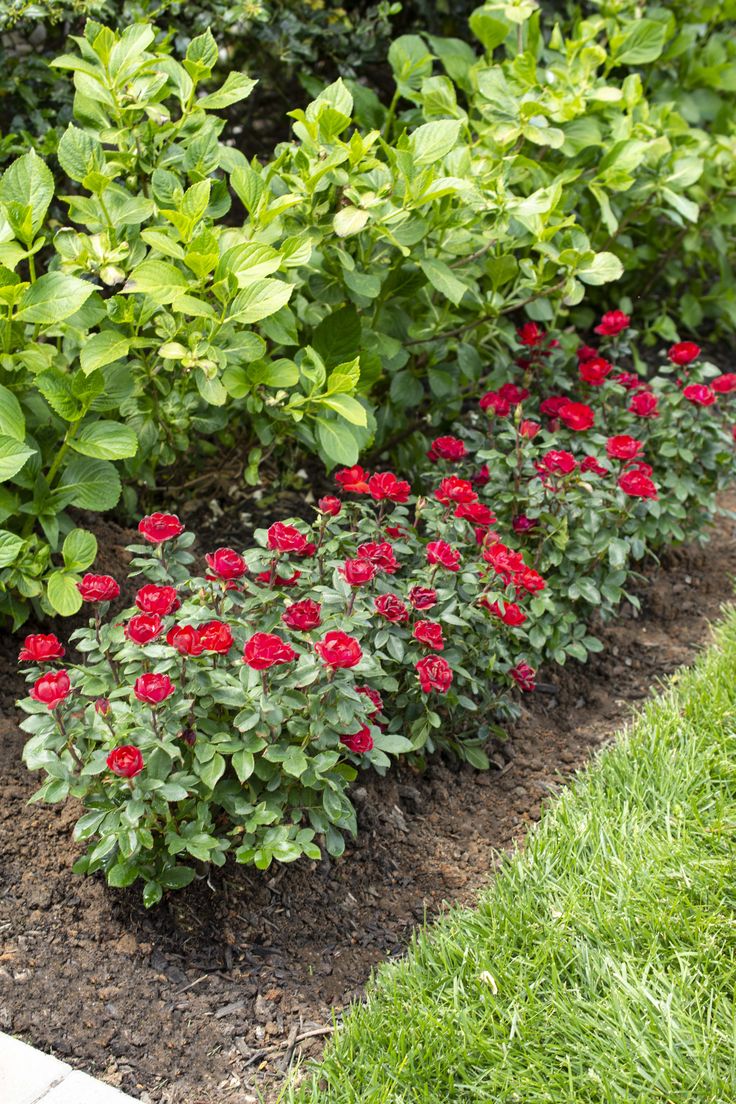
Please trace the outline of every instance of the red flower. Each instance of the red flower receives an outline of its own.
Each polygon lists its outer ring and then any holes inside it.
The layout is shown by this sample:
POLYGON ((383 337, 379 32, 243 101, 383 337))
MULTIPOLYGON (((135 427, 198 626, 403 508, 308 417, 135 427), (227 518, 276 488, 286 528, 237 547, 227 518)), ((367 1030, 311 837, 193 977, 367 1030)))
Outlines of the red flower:
POLYGON ((632 497, 648 499, 657 499, 657 489, 650 477, 639 470, 632 469, 622 473, 618 480, 618 485, 623 492, 632 497))
POLYGON ((509 401, 498 392, 494 391, 489 391, 483 395, 479 401, 480 408, 484 411, 492 410, 494 414, 500 417, 506 417, 510 414, 511 408, 509 401))
POLYGON ((522 346, 535 348, 541 346, 544 342, 547 333, 534 322, 527 322, 517 329, 516 333, 519 342, 522 346))
POLYGON ((595 417, 593 410, 586 404, 571 401, 567 401, 559 408, 558 416, 568 428, 574 431, 584 431, 590 428, 594 425, 595 417))
POLYGON ((65 649, 61 643, 54 634, 35 634, 26 636, 18 658, 20 662, 33 662, 39 664, 62 658, 65 654, 65 649))
POLYGON ((319 511, 324 514, 335 517, 339 515, 342 509, 342 503, 340 499, 330 494, 319 499, 318 504, 319 511))
POLYGON ((538 519, 532 519, 525 515, 517 515, 512 520, 512 527, 515 533, 522 533, 530 531, 538 525, 538 519))
POLYGON ((390 593, 377 596, 374 600, 374 605, 377 612, 388 621, 396 624, 406 622, 409 617, 409 612, 407 608, 397 595, 390 593))
POLYGON ((353 637, 340 630, 333 630, 326 633, 322 640, 315 643, 315 650, 325 665, 333 669, 354 667, 361 661, 363 653, 359 642, 353 637))
POLYGON ((204 649, 199 630, 191 625, 176 625, 167 632, 166 639, 167 643, 176 649, 179 654, 189 656, 199 656, 204 649))
POLYGON ((461 558, 460 552, 452 548, 448 543, 443 540, 437 540, 429 543, 426 548, 426 556, 428 564, 438 564, 452 572, 458 572, 461 558))
POLYGON ((125 635, 130 641, 139 645, 147 644, 158 637, 163 630, 163 621, 158 613, 141 613, 130 618, 125 627, 125 635))
POLYGON ((669 350, 667 355, 670 361, 675 364, 682 367, 688 365, 699 358, 701 351, 701 347, 692 342, 686 341, 674 344, 669 350))
POLYGON ((628 408, 629 412, 644 418, 652 418, 658 416, 658 399, 654 394, 648 391, 640 391, 632 396, 628 408))
POLYGON ((443 436, 434 440, 427 454, 428 458, 433 461, 440 459, 455 461, 462 459, 466 454, 466 448, 465 444, 461 439, 451 436, 443 436))
POLYGON ((579 361, 589 360, 598 356, 598 351, 590 346, 583 344, 576 351, 576 356, 579 361))
POLYGON ((423 658, 417 662, 415 666, 422 691, 426 693, 436 690, 441 693, 447 693, 453 679, 453 673, 447 661, 442 657, 431 655, 423 658))
POLYGON ((366 542, 357 548, 358 557, 369 561, 378 570, 390 575, 395 574, 399 567, 392 545, 388 542, 366 542))
POLYGON ((252 669, 262 671, 292 662, 298 657, 292 646, 273 633, 257 632, 246 642, 244 649, 244 662, 252 669))
POLYGON ((613 369, 613 365, 602 357, 597 356, 581 363, 579 367, 579 375, 582 380, 592 386, 601 386, 613 369))
POLYGON ((604 336, 615 336, 627 328, 631 317, 620 310, 614 310, 604 314, 599 325, 595 327, 595 333, 604 336))
POLYGON ((551 396, 540 403, 540 412, 545 415, 553 419, 558 417, 560 409, 569 401, 566 396, 551 396))
POLYGON ((642 453, 644 449, 643 443, 628 435, 620 435, 608 438, 606 445, 606 452, 609 457, 624 460, 630 460, 634 459, 642 453))
POLYGON ((211 553, 207 553, 205 557, 207 563, 214 575, 219 579, 227 581, 241 578, 248 570, 245 559, 232 548, 222 547, 211 553))
POLYGON ((76 586, 83 600, 93 603, 109 601, 117 597, 120 593, 120 586, 113 577, 106 575, 96 575, 87 573, 76 586))
POLYGON ((104 717, 109 715, 111 712, 111 704, 108 698, 104 697, 98 697, 95 701, 94 706, 95 712, 99 715, 104 717))
POLYGON ((469 503, 477 501, 478 496, 470 482, 453 475, 443 479, 434 493, 438 501, 446 506, 452 503, 469 503))
POLYGON ((532 692, 536 687, 535 677, 536 673, 535 669, 525 662, 519 662, 516 666, 510 669, 508 673, 523 692, 532 692))
POLYGON ((716 395, 707 385, 701 384, 690 384, 683 389, 683 395, 691 404, 699 406, 709 406, 714 404, 716 400, 716 395))
POLYGON ((490 472, 487 464, 483 464, 479 470, 471 477, 470 482, 477 486, 485 486, 490 480, 490 472))
POLYGON ((415 610, 426 610, 431 608, 437 603, 437 593, 435 589, 418 585, 413 585, 408 592, 408 599, 415 610))
POLYGON ((413 635, 416 640, 437 651, 442 651, 444 647, 443 633, 441 624, 430 621, 419 621, 415 623, 413 630, 413 635))
POLYGON ((710 385, 713 391, 719 393, 729 393, 736 390, 736 374, 732 373, 723 374, 712 380, 710 385))
POLYGON ((498 601, 490 602, 486 597, 480 602, 492 615, 500 619, 507 625, 514 627, 521 626, 527 620, 527 616, 524 612, 515 602, 503 601, 503 609, 498 601))
POLYGON ((124 745, 114 748, 108 755, 106 761, 108 769, 119 777, 131 779, 141 773, 144 768, 144 761, 141 751, 136 747, 129 745, 124 745))
POLYGON ((30 692, 30 697, 46 706, 50 710, 57 708, 69 695, 71 691, 70 679, 66 670, 62 670, 55 672, 50 672, 37 678, 30 692))
POLYGON ((341 735, 340 739, 341 743, 354 753, 359 754, 364 754, 372 750, 374 743, 368 726, 363 725, 357 733, 341 735))
POLYGON ((177 609, 180 604, 176 588, 172 586, 160 586, 153 584, 145 584, 136 594, 135 603, 140 612, 165 616, 177 609))
POLYGON ((285 553, 300 553, 304 551, 307 545, 307 538, 296 527, 276 521, 267 531, 267 544, 269 549, 285 553))
POLYGON ((154 544, 159 544, 178 537, 184 531, 185 527, 176 515, 161 513, 154 513, 141 519, 138 526, 138 530, 147 542, 154 544))
POLYGON ((487 527, 493 524, 497 520, 496 517, 487 506, 479 502, 472 502, 468 503, 460 503, 454 512, 454 517, 467 520, 474 525, 487 527))
POLYGON ((541 429, 541 425, 533 420, 526 419, 521 421, 519 428, 519 434, 526 439, 533 439, 541 429))
POLYGON ((570 452, 563 450, 549 450, 541 459, 537 465, 538 470, 543 470, 550 473, 554 473, 569 474, 575 470, 577 466, 577 462, 574 457, 570 452))
POLYGON ((603 465, 593 456, 586 456, 583 460, 580 466, 582 472, 591 473, 601 476, 609 475, 609 470, 603 465))
POLYGON ((356 692, 367 697, 374 707, 374 711, 369 714, 370 718, 374 718, 383 711, 384 705, 381 694, 376 690, 370 687, 365 686, 355 687, 356 692))
POLYGON ((141 702, 152 706, 160 704, 175 692, 175 687, 168 675, 155 673, 146 673, 139 676, 136 680, 133 688, 135 697, 141 702))
POLYGON ((223 655, 227 655, 234 643, 233 635, 229 625, 216 619, 208 622, 199 629, 199 640, 203 650, 223 655))
POLYGON ((311 599, 305 599, 288 605, 282 616, 283 623, 291 629, 299 631, 308 631, 321 625, 321 604, 311 599))
POLYGON ((372 581, 376 573, 376 569, 372 562, 367 559, 357 558, 355 559, 347 559, 339 570, 350 586, 355 587, 363 586, 372 581))
POLYGON ((498 391, 498 395, 509 403, 512 407, 518 405, 526 399, 530 393, 528 389, 517 385, 511 382, 506 382, 499 387, 498 391))
POLYGON ((535 593, 545 589, 546 585, 544 578, 538 572, 531 568, 525 567, 514 574, 513 583, 517 590, 523 590, 529 593, 535 593))
POLYGON ((273 589, 280 587, 287 588, 295 586, 301 576, 300 570, 295 570, 291 576, 283 576, 268 569, 254 576, 257 582, 267 585, 273 589))
POLYGON ((621 372, 612 377, 612 380, 620 385, 626 390, 630 390, 639 386, 642 385, 641 378, 635 374, 626 372, 621 372))
POLYGON ((372 498, 377 501, 389 500, 395 503, 405 503, 411 491, 411 486, 407 481, 401 480, 390 472, 372 474, 368 482, 369 492, 372 498))
POLYGON ((343 469, 337 472, 335 476, 336 481, 343 489, 346 493, 367 494, 369 490, 368 481, 368 476, 364 469, 359 465, 354 465, 353 467, 343 469))

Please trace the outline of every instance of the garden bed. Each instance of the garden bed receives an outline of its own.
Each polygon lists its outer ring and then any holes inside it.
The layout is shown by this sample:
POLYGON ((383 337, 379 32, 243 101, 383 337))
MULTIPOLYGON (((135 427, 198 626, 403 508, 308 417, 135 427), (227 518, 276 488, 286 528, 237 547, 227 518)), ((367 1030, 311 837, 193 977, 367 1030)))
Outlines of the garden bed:
MULTIPOLYGON (((0 1026, 155 1104, 203 1104, 210 1101, 256 1101, 256 1088, 273 1100, 298 1036, 331 1025, 331 1014, 359 995, 372 967, 388 956, 401 954, 413 927, 451 901, 470 902, 496 862, 496 851, 510 847, 539 816, 541 803, 604 742, 657 681, 688 661, 709 636, 709 623, 731 596, 736 559, 733 521, 721 517, 707 547, 679 551, 641 587, 642 615, 625 616, 601 634, 606 649, 587 664, 544 672, 539 692, 524 702, 524 712, 509 741, 496 747, 490 774, 437 759, 420 775, 403 766, 384 779, 369 777, 354 793, 362 831, 341 859, 272 869, 265 874, 229 865, 211 875, 218 892, 201 880, 151 912, 144 912, 137 889, 109 891, 99 878, 81 880, 69 871, 79 849, 70 839, 77 809, 26 805, 36 785, 19 759, 22 743, 13 703, 24 690, 14 671, 18 640, 7 636, 0 661, 2 672, 2 874, 0 914, 0 1026)), ((325 1036, 312 1034, 300 1043, 303 1053, 317 1053, 325 1036)), ((126 535, 118 532, 102 545, 121 550, 126 535)))

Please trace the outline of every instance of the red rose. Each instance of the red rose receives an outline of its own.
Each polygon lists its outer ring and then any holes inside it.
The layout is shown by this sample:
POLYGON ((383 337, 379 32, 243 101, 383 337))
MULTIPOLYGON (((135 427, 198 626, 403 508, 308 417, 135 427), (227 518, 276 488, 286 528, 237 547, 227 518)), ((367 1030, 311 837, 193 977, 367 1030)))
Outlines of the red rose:
POLYGON ((485 597, 480 604, 486 608, 492 615, 498 618, 508 625, 514 627, 521 626, 527 620, 527 616, 519 606, 515 602, 504 601, 502 609, 499 601, 492 602, 485 597))
POLYGON ((683 395, 691 404, 699 406, 709 406, 714 404, 716 400, 716 395, 707 385, 701 384, 690 384, 683 389, 683 395))
POLYGON ((120 777, 129 779, 138 775, 144 768, 144 761, 141 751, 136 747, 128 745, 124 745, 114 748, 107 757, 106 762, 110 771, 120 777))
POLYGON ((292 646, 284 641, 278 635, 262 632, 256 632, 246 643, 244 649, 244 662, 254 670, 264 671, 274 666, 284 665, 294 661, 298 657, 292 646))
POLYGON ((586 456, 583 460, 580 466, 582 472, 591 473, 601 476, 609 475, 609 470, 603 465, 593 456, 586 456))
POLYGON ((374 711, 369 714, 370 718, 374 718, 383 711, 384 705, 381 694, 376 690, 370 687, 365 686, 355 687, 356 692, 367 697, 374 707, 374 711))
POLYGON ((367 494, 369 490, 368 483, 368 476, 364 469, 359 465, 337 471, 335 477, 336 482, 340 484, 346 493, 367 494))
POLYGON ((579 367, 579 375, 582 380, 592 386, 601 386, 605 381, 607 377, 613 369, 613 365, 601 357, 595 357, 581 363, 579 367))
POLYGON ((590 346, 583 344, 576 351, 576 356, 579 361, 589 360, 598 356, 598 351, 590 346))
POLYGON ((517 329, 516 333, 519 343, 524 346, 534 348, 541 346, 544 342, 547 333, 534 322, 527 322, 517 329))
POLYGON ((577 462, 572 454, 564 450, 549 450, 541 459, 537 466, 538 470, 542 470, 551 473, 569 474, 575 470, 577 466, 577 462))
POLYGON ((92 603, 110 601, 120 594, 120 586, 113 577, 106 575, 96 575, 87 573, 76 586, 83 600, 92 603))
POLYGON ((599 325, 595 327, 595 333, 604 336, 615 336, 627 328, 631 317, 620 310, 614 310, 604 314, 599 325))
POLYGON ((159 614, 155 613, 150 614, 142 613, 130 618, 125 627, 125 635, 130 641, 139 645, 145 645, 158 637, 163 630, 163 622, 159 614))
POLYGON ((626 390, 630 390, 643 384, 640 377, 633 373, 621 372, 614 376, 612 380, 620 385, 626 390))
POLYGON ((669 350, 667 355, 670 361, 675 364, 682 367, 688 365, 699 358, 701 351, 701 347, 692 342, 685 341, 674 344, 669 350))
POLYGON ((530 393, 528 389, 517 385, 511 382, 506 382, 499 387, 498 392, 499 397, 507 402, 512 406, 517 406, 527 398, 530 393))
POLYGON ((361 661, 363 653, 359 642, 353 637, 340 630, 333 630, 326 633, 322 640, 315 643, 315 650, 325 665, 333 669, 354 667, 361 661))
POLYGON ((514 575, 513 582, 517 590, 523 590, 529 593, 536 593, 546 588, 546 583, 543 577, 532 568, 524 567, 514 575))
POLYGON ((392 545, 388 542, 366 542, 358 547, 357 552, 359 558, 367 560, 378 570, 390 575, 395 574, 399 567, 392 545))
POLYGON ((428 564, 438 564, 452 572, 456 572, 459 570, 461 557, 459 551, 452 548, 448 543, 443 540, 437 540, 429 543, 426 548, 426 556, 428 564))
POLYGON ((20 662, 33 662, 39 664, 62 658, 65 654, 65 649, 61 643, 54 634, 33 634, 26 637, 18 658, 20 662))
POLYGON ((434 440, 427 454, 428 458, 432 461, 443 459, 451 461, 456 461, 462 459, 466 454, 466 448, 465 444, 461 439, 451 436, 443 436, 434 440))
POLYGON ((553 419, 558 418, 560 409, 569 401, 565 396, 551 396, 540 403, 540 412, 545 415, 553 419))
POLYGON ((453 680, 453 673, 447 661, 441 657, 432 655, 423 658, 416 663, 415 668, 417 672, 421 688, 424 693, 429 693, 433 690, 443 693, 447 692, 453 680))
POLYGON ((104 697, 98 697, 95 701, 94 706, 95 712, 102 717, 108 716, 111 712, 111 704, 108 698, 104 697))
POLYGON ((350 586, 355 587, 363 586, 372 581, 376 573, 376 567, 367 559, 358 558, 354 559, 347 559, 339 570, 350 586))
POLYGON ((66 670, 61 670, 56 672, 50 672, 37 678, 30 692, 30 697, 42 704, 46 705, 49 710, 57 708, 69 695, 71 691, 70 679, 66 670))
POLYGON ((288 605, 282 616, 283 623, 291 629, 299 631, 309 631, 321 625, 321 604, 311 599, 305 599, 288 605))
POLYGON ((460 503, 454 512, 456 518, 468 520, 473 525, 488 527, 496 521, 496 517, 487 506, 479 502, 472 502, 470 503, 460 503))
POLYGON ((595 421, 595 416, 593 410, 585 404, 572 401, 567 401, 559 408, 558 416, 563 423, 570 429, 574 431, 584 431, 592 427, 595 421))
POLYGON ((394 623, 402 623, 407 621, 409 617, 409 612, 407 608, 397 595, 389 593, 377 596, 374 600, 374 605, 377 612, 388 621, 394 623))
POLYGON ((453 475, 443 479, 434 493, 438 501, 446 506, 452 503, 469 503, 477 501, 478 497, 470 482, 453 475))
POLYGON ((511 406, 508 400, 502 396, 499 392, 493 391, 489 391, 483 395, 479 401, 480 409, 486 412, 492 410, 494 414, 500 417, 506 417, 510 414, 511 406))
POLYGON ((519 662, 516 666, 510 669, 508 673, 523 692, 532 692, 536 687, 535 677, 536 673, 535 669, 525 662, 519 662))
POLYGON ((515 533, 524 533, 530 531, 538 525, 538 520, 532 519, 525 515, 517 515, 512 520, 512 527, 515 533))
POLYGON ((297 569, 288 577, 275 573, 270 568, 254 576, 256 581, 266 585, 273 589, 280 588, 287 588, 295 586, 301 576, 301 572, 297 569))
POLYGON ((307 538, 296 527, 276 521, 267 531, 267 544, 269 549, 285 553, 299 553, 304 551, 307 545, 307 538))
POLYGON ((632 497, 648 499, 658 499, 657 490, 655 485, 649 476, 639 470, 632 469, 624 472, 618 479, 618 486, 626 494, 632 497))
POLYGON ((413 585, 408 592, 408 599, 415 610, 425 610, 433 607, 437 601, 437 593, 435 589, 418 585, 413 585))
POLYGON ((319 511, 324 514, 335 517, 339 515, 342 509, 342 503, 340 499, 334 496, 328 495, 319 499, 318 504, 319 511))
POLYGON ((713 391, 720 393, 729 393, 736 390, 736 374, 732 373, 723 374, 712 380, 710 385, 713 391))
POLYGON ((641 454, 644 449, 643 443, 628 435, 621 435, 608 438, 606 445, 606 452, 609 457, 624 460, 632 460, 641 454))
POLYGON ((651 418, 658 416, 658 399, 654 394, 648 391, 640 391, 632 396, 628 408, 630 412, 640 417, 651 418))
POLYGON ((377 501, 389 500, 395 503, 405 503, 411 491, 411 485, 406 481, 400 480, 391 472, 373 474, 368 481, 369 492, 372 498, 377 501))
POLYGON ((217 549, 214 553, 206 553, 205 559, 213 574, 219 579, 227 581, 241 578, 248 570, 245 559, 233 549, 225 547, 217 549))
POLYGON ((521 421, 519 428, 519 434, 526 439, 533 439, 541 429, 541 425, 533 420, 526 419, 521 421))
POLYGON ((229 624, 216 620, 211 620, 199 629, 199 638, 203 650, 222 655, 227 654, 235 642, 229 624))
POLYGON ((413 633, 414 638, 421 643, 426 645, 437 651, 442 651, 444 647, 444 643, 442 627, 439 623, 428 621, 419 621, 414 624, 413 633))
POLYGON ((152 706, 160 704, 175 692, 175 687, 168 674, 146 673, 137 678, 134 685, 134 695, 141 702, 152 706))
POLYGON ((153 584, 146 584, 136 593, 135 604, 141 612, 165 616, 177 609, 180 604, 176 588, 172 586, 160 586, 153 584))
POLYGON ((141 519, 138 526, 138 530, 147 542, 154 544, 159 544, 178 537, 184 531, 185 527, 176 515, 160 513, 154 513, 141 519))
POLYGON ((190 625, 174 625, 167 633, 166 640, 178 653, 184 656, 200 656, 203 650, 203 646, 198 629, 190 625))
POLYGON ((479 470, 472 476, 470 480, 474 485, 481 486, 485 486, 490 480, 490 472, 487 464, 483 464, 479 470))
POLYGON ((364 754, 370 751, 374 745, 368 726, 363 725, 357 733, 353 734, 342 735, 340 738, 341 743, 354 753, 359 754, 364 754))

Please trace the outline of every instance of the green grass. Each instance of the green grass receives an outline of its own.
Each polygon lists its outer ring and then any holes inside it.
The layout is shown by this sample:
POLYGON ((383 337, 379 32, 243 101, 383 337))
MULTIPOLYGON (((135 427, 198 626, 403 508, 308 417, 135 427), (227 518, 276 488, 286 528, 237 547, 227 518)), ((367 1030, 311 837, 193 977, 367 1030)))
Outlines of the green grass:
POLYGON ((719 628, 716 645, 648 706, 629 733, 563 794, 530 837, 524 852, 510 859, 473 910, 458 908, 419 935, 405 961, 383 967, 371 986, 367 1005, 353 1009, 321 1061, 300 1084, 286 1087, 282 1100, 297 1104, 449 1104, 471 1101, 516 1104, 652 1104, 659 1102, 726 1104, 736 1099, 736 612, 719 628))

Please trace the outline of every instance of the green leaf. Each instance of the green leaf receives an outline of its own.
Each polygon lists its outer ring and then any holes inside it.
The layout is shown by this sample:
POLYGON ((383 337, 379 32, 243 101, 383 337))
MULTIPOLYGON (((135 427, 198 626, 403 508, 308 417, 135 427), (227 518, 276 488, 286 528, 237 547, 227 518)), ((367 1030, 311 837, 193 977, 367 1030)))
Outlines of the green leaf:
POLYGON ((322 404, 330 408, 351 424, 362 427, 367 427, 367 414, 365 409, 359 401, 350 395, 338 393, 321 399, 322 404))
POLYGON ((53 175, 44 162, 34 151, 30 150, 11 164, 0 179, 0 202, 7 206, 9 219, 17 235, 29 245, 42 226, 50 203, 54 194, 54 182, 53 175))
POLYGON ((360 232, 366 224, 369 218, 369 211, 351 206, 347 206, 340 209, 335 215, 333 219, 333 229, 338 236, 344 238, 360 232))
POLYGON ((77 312, 95 290, 93 283, 59 272, 50 272, 43 275, 26 290, 19 304, 18 319, 37 324, 52 324, 62 321, 77 312))
POLYGON ((0 482, 4 482, 17 474, 23 467, 28 459, 35 451, 24 443, 6 435, 0 435, 0 482))
POLYGON ((209 789, 213 789, 225 770, 225 760, 223 756, 217 753, 207 763, 199 764, 197 769, 200 777, 203 782, 209 789))
POLYGON ((244 99, 250 95, 257 82, 244 74, 235 72, 230 72, 220 89, 196 101, 196 106, 208 110, 220 110, 244 99))
POLYGON ((620 33, 613 35, 610 41, 613 64, 617 66, 636 66, 656 61, 661 55, 667 35, 667 26, 665 22, 646 19, 635 20, 620 33))
POLYGON ((70 124, 60 139, 57 151, 59 162, 65 173, 76 182, 83 183, 88 175, 92 173, 104 174, 106 165, 103 147, 98 140, 86 132, 70 124))
POLYGON ((623 274, 624 269, 622 263, 612 252, 601 252, 596 255, 593 260, 576 271, 576 276, 586 284, 596 286, 619 279, 623 274))
POLYGON ((494 15, 480 7, 473 12, 469 18, 469 24, 472 31, 482 44, 488 53, 492 52, 495 48, 503 43, 511 28, 509 23, 500 14, 494 15))
POLYGON ((79 399, 74 393, 72 386, 72 377, 54 366, 36 376, 36 386, 54 412, 65 420, 70 422, 78 419, 83 414, 83 406, 79 399))
POLYGON ((419 261, 420 266, 433 287, 448 299, 457 307, 468 288, 453 272, 445 263, 432 258, 419 261))
POLYGON ((143 890, 143 903, 146 908, 150 908, 159 903, 163 895, 163 889, 161 884, 155 881, 147 881, 143 890))
POLYGON ((135 456, 138 446, 138 439, 132 428, 117 422, 100 420, 85 425, 70 443, 72 449, 81 455, 104 460, 118 460, 135 456))
POLYGON ((0 567, 6 567, 15 561, 23 548, 25 542, 21 537, 7 530, 0 530, 0 567))
POLYGON ((141 294, 148 295, 153 301, 161 305, 173 303, 177 298, 189 290, 190 281, 186 274, 167 262, 154 259, 146 259, 133 270, 128 280, 122 289, 122 293, 141 294))
POLYGON ((359 315, 353 306, 349 305, 332 312, 322 319, 312 335, 311 345, 320 355, 329 369, 341 363, 353 360, 359 353, 361 341, 361 325, 359 315))
POLYGON ((87 337, 80 353, 80 363, 83 371, 87 376, 94 371, 127 356, 130 345, 130 340, 114 330, 105 330, 87 337))
POLYGON ((229 321, 235 321, 245 324, 255 322, 274 314, 288 302, 294 289, 292 285, 284 281, 273 279, 261 279, 254 282, 238 293, 230 308, 229 321))
POLYGON ((118 502, 121 492, 120 478, 113 464, 105 460, 95 460, 80 456, 74 458, 63 471, 60 481, 60 487, 68 504, 94 511, 101 511, 112 509, 118 502))
POLYGON ((440 120, 424 124, 416 129, 411 135, 409 141, 410 150, 417 165, 428 165, 434 163, 442 158, 452 150, 456 143, 460 132, 461 122, 457 120, 440 120))
POLYGON ((359 442, 346 422, 317 418, 317 434, 319 445, 324 455, 330 462, 348 466, 356 465, 359 454, 359 442))
POLYGON ((288 774, 294 777, 300 777, 308 767, 308 760, 301 748, 294 746, 290 746, 287 751, 282 763, 283 770, 288 774))
POLYGON ((245 750, 241 750, 233 754, 232 759, 232 764, 237 776, 241 783, 245 783, 253 772, 255 765, 255 761, 253 753, 245 750))
POLYGON ((49 602, 55 611, 63 616, 71 616, 81 608, 82 599, 76 584, 76 580, 73 575, 67 574, 63 571, 56 571, 50 575, 47 581, 47 594, 49 602))
POLYGON ((97 555, 97 541, 95 535, 85 529, 75 528, 69 532, 64 541, 62 548, 62 555, 67 571, 82 571, 93 563, 97 555))
POLYGON ((11 437, 20 442, 25 441, 25 419, 18 400, 14 394, 4 386, 0 386, 0 434, 11 437))
POLYGON ((228 273, 233 275, 241 288, 250 285, 256 280, 265 277, 278 270, 281 263, 281 255, 269 245, 256 242, 249 242, 235 246, 224 253, 217 266, 217 279, 223 278, 228 273))

